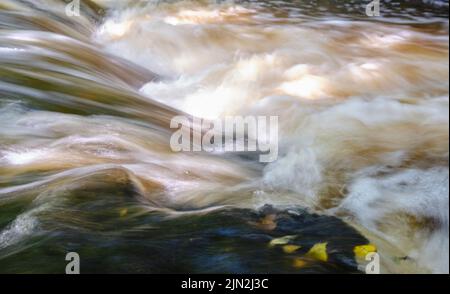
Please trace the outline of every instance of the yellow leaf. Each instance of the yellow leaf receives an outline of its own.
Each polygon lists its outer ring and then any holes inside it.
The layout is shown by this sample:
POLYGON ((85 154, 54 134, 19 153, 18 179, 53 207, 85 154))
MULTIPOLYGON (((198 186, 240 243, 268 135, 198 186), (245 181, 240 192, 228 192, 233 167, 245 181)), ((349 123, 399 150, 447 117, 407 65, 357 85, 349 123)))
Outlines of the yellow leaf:
POLYGON ((296 251, 301 248, 301 246, 293 245, 286 245, 282 247, 284 252, 288 254, 294 253, 296 251))
POLYGON ((304 259, 297 257, 298 258, 294 258, 293 265, 293 267, 298 268, 302 268, 306 266, 307 265, 307 261, 304 260, 304 259))
POLYGON ((119 213, 120 217, 122 217, 126 216, 128 212, 127 208, 122 208, 124 209, 121 209, 119 213))
POLYGON ((369 245, 365 245, 355 246, 353 251, 354 251, 355 256, 359 258, 365 258, 367 254, 372 252, 376 252, 377 250, 376 246, 371 244, 367 244, 369 245))
POLYGON ((279 245, 283 245, 288 244, 291 240, 295 239, 296 236, 294 235, 287 235, 289 236, 279 237, 281 238, 276 238, 270 241, 269 246, 273 247, 274 246, 279 245))
POLYGON ((322 261, 326 262, 328 260, 327 247, 327 243, 317 243, 312 247, 306 255, 306 256, 322 261))

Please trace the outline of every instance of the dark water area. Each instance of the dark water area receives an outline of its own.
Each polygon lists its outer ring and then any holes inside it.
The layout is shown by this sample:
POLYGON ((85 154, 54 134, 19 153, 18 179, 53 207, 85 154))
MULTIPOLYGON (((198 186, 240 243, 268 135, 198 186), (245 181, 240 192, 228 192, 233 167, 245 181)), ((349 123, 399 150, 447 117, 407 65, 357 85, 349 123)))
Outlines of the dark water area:
POLYGON ((81 262, 82 273, 275 273, 360 273, 354 255, 354 247, 367 244, 368 240, 351 227, 334 217, 312 214, 300 208, 279 209, 268 206, 253 210, 229 207, 210 211, 179 211, 176 215, 162 208, 152 207, 136 193, 133 184, 126 180, 120 171, 105 171, 74 180, 61 191, 41 196, 38 201, 27 198, 2 204, 2 213, 0 217, 0 226, 5 228, 1 236, 1 262, 0 273, 49 273, 60 274, 65 272, 65 257, 68 252, 76 252, 82 257, 81 262), (311 250, 317 244, 325 246, 324 252, 311 250), (45 209, 42 205, 50 204, 52 209, 45 209), (12 246, 5 246, 5 242, 13 242, 12 246), (28 228, 33 229, 33 234, 29 236, 28 228))
MULTIPOLYGON (((116 215, 102 210, 106 202, 99 207, 89 203, 89 210, 83 212, 83 223, 90 222, 103 225, 84 226, 71 221, 58 223, 57 227, 52 228, 52 232, 44 237, 37 236, 19 244, 23 249, 19 252, 11 252, 2 258, 2 273, 15 273, 27 268, 26 273, 61 273, 66 269, 60 258, 69 250, 80 254, 83 258, 81 264, 84 273, 240 273, 245 274, 264 273, 359 273, 353 254, 353 247, 358 244, 366 244, 368 241, 354 230, 335 218, 308 214, 304 211, 294 209, 283 212, 270 212, 276 216, 277 228, 272 230, 265 230, 259 223, 268 215, 263 211, 228 209, 203 215, 181 216, 174 219, 166 219, 165 214, 134 211, 130 209, 130 214, 139 214, 132 217, 123 216, 118 219, 116 215), (313 257, 308 257, 308 253, 315 244, 326 243, 328 254, 327 260, 318 260, 313 257), (288 245, 270 246, 270 240, 287 236, 293 236, 288 245), (285 253, 283 246, 296 246, 301 247, 293 253, 285 253)), ((115 206, 108 203, 109 210, 115 206)), ((116 190, 113 197, 117 197, 116 190)), ((54 216, 50 214, 46 218, 54 216)))

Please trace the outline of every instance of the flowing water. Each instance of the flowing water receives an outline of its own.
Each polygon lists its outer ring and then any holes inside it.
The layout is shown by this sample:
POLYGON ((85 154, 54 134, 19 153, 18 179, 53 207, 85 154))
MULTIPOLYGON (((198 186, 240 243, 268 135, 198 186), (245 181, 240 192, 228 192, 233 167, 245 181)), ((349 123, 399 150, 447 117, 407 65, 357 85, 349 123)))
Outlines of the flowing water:
POLYGON ((447 1, 381 1, 381 17, 365 16, 366 1, 158 1, 100 0, 82 1, 80 16, 66 16, 63 0, 0 0, 0 273, 64 273, 66 252, 79 252, 82 272, 164 273, 185 272, 255 273, 301 273, 360 272, 366 262, 354 254, 354 246, 372 244, 377 247, 383 273, 449 272, 449 153, 449 38, 447 1), (210 119, 233 115, 277 115, 279 119, 279 159, 266 165, 241 154, 173 153, 170 149, 170 119, 180 113, 210 119))

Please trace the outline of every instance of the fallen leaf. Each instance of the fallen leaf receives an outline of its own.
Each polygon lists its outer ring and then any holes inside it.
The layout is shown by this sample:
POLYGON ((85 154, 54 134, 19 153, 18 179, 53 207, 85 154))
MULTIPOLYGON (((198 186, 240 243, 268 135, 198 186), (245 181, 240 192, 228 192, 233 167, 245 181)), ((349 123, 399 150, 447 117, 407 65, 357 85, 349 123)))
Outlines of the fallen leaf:
POLYGON ((308 263, 303 259, 299 257, 295 257, 293 261, 293 265, 292 266, 296 268, 301 268, 305 267, 308 263))
POLYGON ((282 247, 284 252, 288 254, 292 254, 293 253, 299 249, 301 248, 301 246, 293 245, 286 245, 282 247))
POLYGON ((272 239, 269 244, 269 246, 273 247, 277 245, 283 245, 287 244, 292 240, 296 238, 296 236, 294 235, 288 235, 283 237, 272 239))
POLYGON ((314 259, 325 262, 328 261, 327 247, 327 243, 317 243, 310 249, 306 255, 307 256, 314 259))
POLYGON ((366 257, 368 253, 374 252, 378 251, 377 250, 376 246, 371 244, 366 244, 368 245, 363 245, 355 246, 353 251, 354 251, 355 256, 359 258, 364 258, 366 257))
POLYGON ((120 217, 123 217, 127 215, 128 211, 128 209, 126 208, 122 208, 124 209, 121 209, 119 213, 120 217))
POLYGON ((262 218, 259 224, 259 227, 265 230, 274 230, 277 226, 276 221, 275 223, 276 215, 274 214, 268 214, 270 215, 266 215, 263 219, 262 218))

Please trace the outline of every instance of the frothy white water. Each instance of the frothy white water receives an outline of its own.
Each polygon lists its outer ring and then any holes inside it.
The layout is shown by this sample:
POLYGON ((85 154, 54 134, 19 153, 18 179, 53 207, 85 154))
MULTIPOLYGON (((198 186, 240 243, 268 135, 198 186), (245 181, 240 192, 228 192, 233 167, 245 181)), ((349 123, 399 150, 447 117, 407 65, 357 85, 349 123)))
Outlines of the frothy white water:
POLYGON ((33 217, 28 214, 24 214, 18 216, 9 226, 0 232, 0 250, 18 242, 23 238, 31 234, 35 229, 37 225, 37 219, 33 217))
POLYGON ((258 173, 256 168, 242 166, 232 161, 222 158, 179 153, 172 153, 168 147, 168 137, 156 132, 149 132, 147 127, 137 125, 131 121, 105 116, 96 116, 89 118, 73 115, 41 111, 26 111, 17 106, 7 106, 7 114, 2 122, 5 127, 0 130, 0 135, 6 136, 12 141, 0 149, 0 162, 2 166, 2 173, 6 180, 15 176, 36 172, 40 174, 52 173, 51 175, 30 184, 19 186, 0 188, 0 196, 36 188, 54 181, 70 177, 75 177, 107 169, 119 169, 127 172, 142 195, 157 201, 153 195, 163 194, 168 198, 163 200, 167 206, 180 205, 187 207, 202 207, 221 203, 219 198, 212 196, 200 201, 192 195, 201 195, 203 191, 226 191, 228 187, 254 179, 258 173))
POLYGON ((382 235, 384 239, 388 240, 400 248, 406 248, 410 250, 409 257, 416 259, 419 264, 424 265, 437 273, 448 272, 449 232, 449 221, 448 216, 449 204, 448 200, 449 186, 449 172, 447 168, 432 168, 428 170, 409 169, 386 176, 361 175, 350 184, 348 195, 338 207, 336 212, 349 213, 354 216, 356 221, 372 231, 382 235), (421 244, 416 248, 411 244, 421 244))

